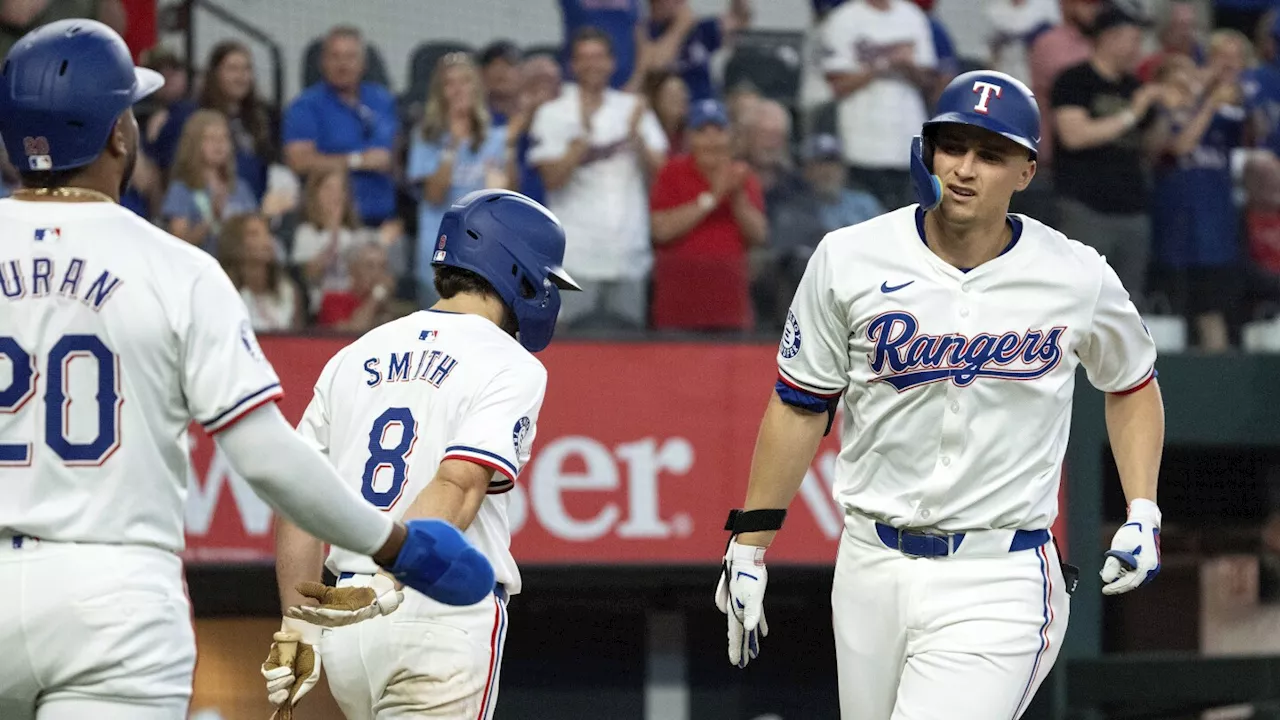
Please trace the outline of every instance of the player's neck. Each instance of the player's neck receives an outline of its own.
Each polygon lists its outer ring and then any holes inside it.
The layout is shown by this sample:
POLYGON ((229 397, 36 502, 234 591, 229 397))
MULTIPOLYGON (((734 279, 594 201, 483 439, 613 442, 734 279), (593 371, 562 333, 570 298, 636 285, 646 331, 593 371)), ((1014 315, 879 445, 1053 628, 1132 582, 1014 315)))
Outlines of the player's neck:
POLYGON ((118 183, 102 177, 100 173, 92 172, 92 166, 58 183, 57 187, 29 187, 25 185, 14 193, 15 198, 27 201, 48 202, 119 202, 120 187, 118 183))
POLYGON ((989 221, 963 226, 946 223, 938 210, 925 213, 925 244, 939 257, 952 266, 964 269, 975 268, 1001 254, 1010 242, 1012 231, 1004 214, 989 221))
POLYGON ((474 293, 460 293, 450 298, 438 300, 432 307, 433 310, 463 314, 469 314, 482 316, 502 328, 505 311, 503 304, 495 298, 474 293))

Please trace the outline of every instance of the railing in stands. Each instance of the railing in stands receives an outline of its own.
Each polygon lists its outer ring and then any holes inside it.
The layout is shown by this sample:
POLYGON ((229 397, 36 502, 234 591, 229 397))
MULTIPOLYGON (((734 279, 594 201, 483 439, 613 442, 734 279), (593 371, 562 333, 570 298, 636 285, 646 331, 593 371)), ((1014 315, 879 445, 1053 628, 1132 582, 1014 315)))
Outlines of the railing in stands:
POLYGON ((193 68, 197 65, 196 50, 197 10, 202 11, 234 28, 244 36, 257 42, 264 46, 270 54, 274 107, 282 111, 284 99, 284 74, 285 64, 281 47, 272 37, 249 21, 229 11, 212 0, 185 0, 184 11, 186 22, 185 53, 189 66, 193 68))

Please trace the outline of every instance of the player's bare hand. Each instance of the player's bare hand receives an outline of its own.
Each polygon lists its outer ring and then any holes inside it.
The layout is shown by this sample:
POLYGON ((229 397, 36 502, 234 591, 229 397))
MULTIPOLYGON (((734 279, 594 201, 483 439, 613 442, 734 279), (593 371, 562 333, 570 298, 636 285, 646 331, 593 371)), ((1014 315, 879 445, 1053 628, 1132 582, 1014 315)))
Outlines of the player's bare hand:
POLYGON ((355 587, 335 588, 314 582, 301 583, 295 589, 304 596, 316 600, 318 604, 290 607, 287 612, 288 617, 304 621, 321 627, 338 627, 352 624, 394 612, 403 601, 404 595, 392 578, 379 574, 374 576, 374 584, 370 587, 355 587))
POLYGON ((720 611, 726 614, 728 629, 728 655, 731 663, 742 668, 758 656, 760 649, 760 639, 768 635, 768 627, 763 608, 763 599, 767 583, 767 573, 764 562, 765 548, 747 545, 739 545, 736 540, 731 542, 723 560, 722 571, 716 591, 715 602, 720 611))
POLYGON ((265 680, 269 701, 278 709, 272 718, 289 717, 292 709, 318 681, 321 670, 321 658, 316 649, 322 628, 293 619, 284 618, 280 632, 276 632, 267 660, 261 665, 261 672, 265 680))
POLYGON ((1107 552, 1100 576, 1105 584, 1101 591, 1107 595, 1122 594, 1146 584, 1155 578, 1161 568, 1159 533, 1161 514, 1157 505, 1153 501, 1139 499, 1131 503, 1127 522, 1116 532, 1110 548, 1107 552))

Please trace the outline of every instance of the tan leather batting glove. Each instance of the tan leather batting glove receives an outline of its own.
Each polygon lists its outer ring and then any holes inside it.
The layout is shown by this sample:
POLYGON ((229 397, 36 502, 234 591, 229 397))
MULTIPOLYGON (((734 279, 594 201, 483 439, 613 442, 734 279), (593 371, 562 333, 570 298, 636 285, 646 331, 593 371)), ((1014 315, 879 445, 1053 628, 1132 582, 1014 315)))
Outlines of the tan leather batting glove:
POLYGON ((300 583, 296 588, 299 593, 317 601, 319 605, 293 606, 286 611, 288 617, 324 627, 338 627, 352 624, 394 612, 405 597, 394 579, 382 574, 374 575, 373 585, 369 587, 356 587, 336 588, 313 582, 300 583))
POLYGON ((269 701, 277 707, 277 715, 291 717, 291 710, 318 681, 321 671, 321 658, 317 650, 322 628, 293 618, 283 618, 280 632, 275 634, 267 660, 261 665, 261 671, 266 683, 269 701))

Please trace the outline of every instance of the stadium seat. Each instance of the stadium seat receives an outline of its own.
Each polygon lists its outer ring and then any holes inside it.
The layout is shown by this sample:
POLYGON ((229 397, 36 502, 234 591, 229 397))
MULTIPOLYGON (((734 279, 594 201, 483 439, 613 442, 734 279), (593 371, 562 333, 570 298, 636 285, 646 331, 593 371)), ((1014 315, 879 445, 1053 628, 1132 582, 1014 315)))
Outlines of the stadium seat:
MULTIPOLYGON (((310 43, 305 50, 302 68, 302 88, 309 87, 321 80, 321 54, 323 42, 323 38, 317 38, 310 43)), ((390 87, 390 81, 385 61, 377 47, 366 41, 367 56, 365 80, 390 87)))
POLYGON ((766 97, 789 105, 793 105, 798 95, 801 79, 803 35, 798 32, 764 31, 749 31, 741 34, 735 41, 733 53, 726 65, 724 73, 724 87, 731 88, 743 81, 748 81, 766 97))

